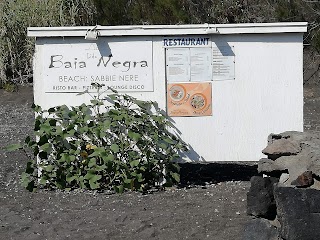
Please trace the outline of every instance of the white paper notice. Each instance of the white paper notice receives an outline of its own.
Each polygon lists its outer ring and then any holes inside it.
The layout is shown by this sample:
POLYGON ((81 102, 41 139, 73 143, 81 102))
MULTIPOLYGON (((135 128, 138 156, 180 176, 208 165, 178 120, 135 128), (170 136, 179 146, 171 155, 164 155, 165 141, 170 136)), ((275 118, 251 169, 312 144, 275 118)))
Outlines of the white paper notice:
POLYGON ((166 51, 166 63, 167 79, 169 83, 176 82, 186 82, 190 81, 195 82, 204 81, 208 81, 212 80, 212 52, 211 48, 167 48, 166 51))
POLYGON ((234 48, 229 46, 219 46, 217 47, 213 47, 212 50, 213 53, 212 58, 213 62, 212 66, 213 80, 234 80, 235 78, 235 59, 234 48))
POLYGON ((211 49, 209 48, 192 48, 190 49, 191 69, 191 81, 197 81, 195 82, 204 81, 208 81, 212 80, 212 58, 211 49))
POLYGON ((190 81, 190 58, 189 49, 187 48, 174 48, 172 49, 167 49, 166 54, 166 62, 167 78, 168 82, 173 82, 190 81))

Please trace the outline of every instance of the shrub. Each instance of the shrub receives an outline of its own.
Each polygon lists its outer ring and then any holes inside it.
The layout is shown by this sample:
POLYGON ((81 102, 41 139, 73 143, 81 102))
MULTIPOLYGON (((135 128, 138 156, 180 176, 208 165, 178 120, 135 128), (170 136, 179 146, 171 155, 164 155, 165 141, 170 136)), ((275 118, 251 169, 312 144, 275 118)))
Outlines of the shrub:
MULTIPOLYGON (((179 182, 178 165, 172 161, 179 158, 179 151, 187 150, 185 144, 168 128, 173 126, 160 110, 155 102, 138 100, 128 95, 120 95, 115 92, 106 98, 112 105, 105 105, 99 94, 91 100, 91 104, 74 107, 60 106, 51 108, 43 111, 39 106, 33 106, 37 116, 35 122, 36 141, 27 136, 24 147, 30 147, 33 153, 33 159, 27 163, 26 171, 22 175, 23 186, 32 191, 39 186, 49 189, 72 189, 76 188, 93 189, 106 189, 121 192, 128 190, 144 191, 164 181, 168 184, 179 182), (42 173, 38 182, 38 173, 42 173)), ((95 85, 100 89, 101 85, 95 85)))

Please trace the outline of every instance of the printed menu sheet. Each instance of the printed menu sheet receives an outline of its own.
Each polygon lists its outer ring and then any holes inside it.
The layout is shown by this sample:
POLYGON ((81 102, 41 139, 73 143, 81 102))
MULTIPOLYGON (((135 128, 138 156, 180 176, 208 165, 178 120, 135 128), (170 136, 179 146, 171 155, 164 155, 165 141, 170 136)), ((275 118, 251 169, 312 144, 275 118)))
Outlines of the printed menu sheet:
POLYGON ((235 78, 235 56, 234 52, 233 47, 227 46, 220 46, 218 47, 213 47, 212 50, 212 57, 213 61, 212 68, 213 80, 234 80, 235 78))
POLYGON ((212 53, 211 48, 167 48, 166 51, 166 74, 168 83, 177 82, 190 82, 208 81, 212 80, 212 53))

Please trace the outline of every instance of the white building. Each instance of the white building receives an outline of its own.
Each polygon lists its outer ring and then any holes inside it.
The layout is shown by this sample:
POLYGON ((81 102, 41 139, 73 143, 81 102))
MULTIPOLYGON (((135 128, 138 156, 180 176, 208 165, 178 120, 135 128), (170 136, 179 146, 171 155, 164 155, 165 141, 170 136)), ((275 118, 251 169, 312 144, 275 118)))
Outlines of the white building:
POLYGON ((250 23, 246 24, 228 24, 178 25, 116 26, 37 28, 28 28, 28 36, 37 38, 34 61, 34 91, 35 103, 45 108, 64 104, 78 105, 91 99, 87 94, 79 96, 76 94, 90 88, 92 82, 103 83, 116 89, 120 92, 125 92, 140 99, 157 101, 161 108, 166 109, 180 131, 182 139, 193 148, 188 155, 189 160, 210 162, 215 161, 256 161, 263 157, 261 150, 267 145, 267 136, 271 133, 276 133, 290 130, 303 131, 303 34, 307 29, 307 23, 250 23))

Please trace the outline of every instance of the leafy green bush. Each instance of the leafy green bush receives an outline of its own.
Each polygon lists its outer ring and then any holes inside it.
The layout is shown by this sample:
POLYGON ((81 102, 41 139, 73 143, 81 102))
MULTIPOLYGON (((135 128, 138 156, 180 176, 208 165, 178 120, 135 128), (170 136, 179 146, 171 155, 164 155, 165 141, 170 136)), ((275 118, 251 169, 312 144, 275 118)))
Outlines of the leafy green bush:
POLYGON ((83 104, 77 107, 57 106, 44 111, 38 106, 33 106, 37 116, 35 122, 36 141, 27 136, 24 147, 31 147, 34 158, 28 162, 26 170, 22 176, 23 186, 32 191, 38 186, 50 189, 72 189, 76 188, 95 189, 112 189, 117 192, 122 192, 129 189, 131 190, 144 191, 158 184, 164 180, 169 184, 179 182, 178 165, 172 161, 179 158, 179 151, 186 150, 186 146, 179 138, 169 131, 171 124, 164 114, 158 108, 156 103, 147 101, 140 101, 128 95, 120 95, 115 92, 109 95, 107 99, 113 105, 105 105, 100 98, 101 94, 93 98, 90 105, 83 104), (38 175, 41 171, 40 181, 38 175))

